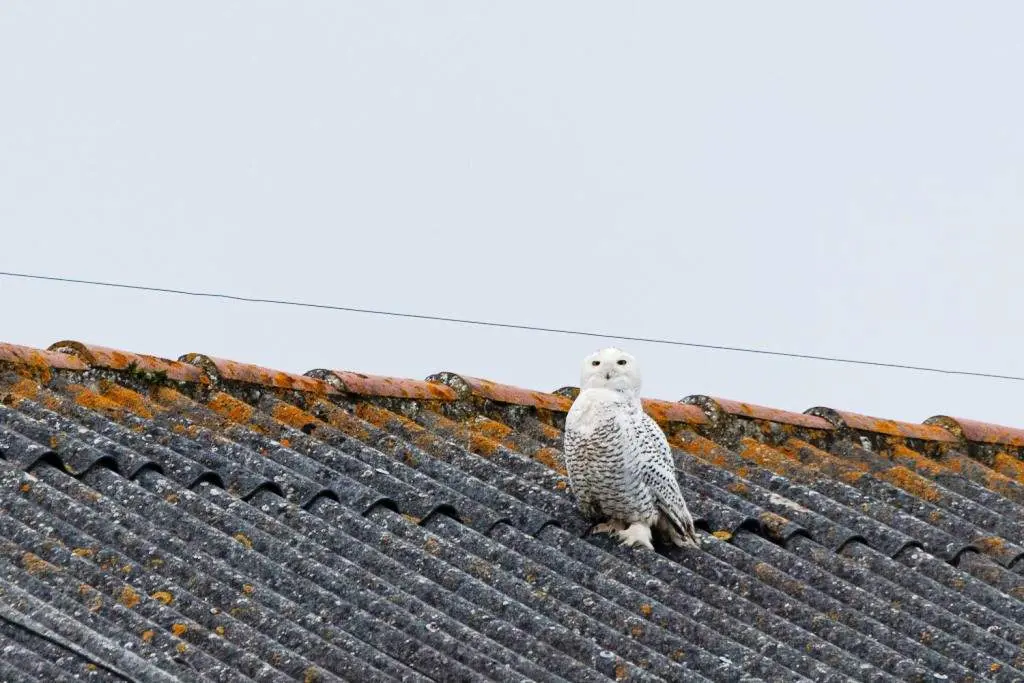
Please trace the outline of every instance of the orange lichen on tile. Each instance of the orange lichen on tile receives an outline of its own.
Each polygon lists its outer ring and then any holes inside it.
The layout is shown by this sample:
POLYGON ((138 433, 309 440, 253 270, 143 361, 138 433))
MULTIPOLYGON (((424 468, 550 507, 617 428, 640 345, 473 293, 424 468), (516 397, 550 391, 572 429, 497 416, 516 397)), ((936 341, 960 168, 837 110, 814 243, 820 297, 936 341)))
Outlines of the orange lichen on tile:
POLYGON ((962 436, 968 441, 1016 447, 1020 448, 1024 447, 1024 429, 982 422, 975 420, 940 415, 927 419, 926 423, 940 425, 962 436))
POLYGON ((1003 552, 1006 547, 1006 540, 998 536, 988 536, 975 539, 971 543, 987 554, 997 554, 1003 552))
POLYGON ((210 408, 222 416, 236 423, 243 424, 249 422, 252 418, 254 412, 254 408, 246 403, 224 392, 218 392, 209 399, 207 404, 210 408))
POLYGON ((567 472, 560 453, 556 449, 545 447, 537 450, 531 457, 563 476, 567 476, 567 472))
POLYGON ((31 552, 26 552, 22 554, 21 561, 23 567, 31 574, 44 574, 58 572, 59 568, 31 552))
POLYGON ((126 585, 121 589, 118 600, 124 607, 131 609, 138 605, 141 599, 138 593, 130 587, 126 585))
POLYGON ((920 474, 931 476, 937 476, 950 473, 950 469, 942 465, 939 460, 931 458, 901 444, 895 444, 886 454, 890 459, 897 463, 911 468, 920 474))
POLYGON ((668 438, 671 445, 715 466, 730 469, 738 464, 739 458, 734 454, 711 440, 696 434, 686 434, 685 437, 676 435, 668 438))
POLYGON ((355 439, 366 442, 370 437, 370 433, 360 419, 332 403, 322 400, 317 400, 310 405, 310 409, 314 411, 332 427, 355 439))
POLYGON ((155 635, 155 631, 151 629, 147 629, 141 633, 142 640, 146 643, 150 643, 153 639, 155 635))
POLYGON ((188 628, 187 624, 181 623, 173 623, 170 629, 174 636, 181 637, 188 632, 188 628))
POLYGON ((33 400, 37 398, 42 388, 37 381, 27 378, 21 378, 6 388, 6 391, 15 396, 22 398, 27 398, 33 400))
POLYGON ((874 472, 873 476, 878 479, 889 483, 917 497, 930 502, 938 501, 941 497, 939 489, 935 484, 903 466, 900 465, 874 472))
POLYGON ((482 435, 500 442, 509 436, 514 431, 511 427, 501 422, 482 416, 478 416, 471 426, 482 435))
POLYGON ((318 426, 324 425, 325 423, 313 415, 293 405, 279 401, 271 410, 271 415, 280 422, 295 429, 301 430, 309 425, 318 426))
POLYGON ((67 389, 73 396, 75 403, 87 409, 107 414, 109 416, 117 416, 123 413, 125 409, 122 405, 106 397, 96 393, 84 386, 76 384, 68 385, 67 389))
POLYGON ((460 376, 470 388, 473 395, 497 402, 528 406, 563 413, 568 412, 572 402, 568 397, 502 384, 488 380, 466 376, 460 376))
POLYGON ((452 401, 457 399, 457 393, 450 387, 439 383, 420 380, 378 376, 346 371, 331 370, 330 373, 338 380, 340 388, 348 393, 363 396, 403 398, 411 399, 452 401))
POLYGON ((71 355, 0 342, 0 363, 5 363, 15 367, 31 371, 38 375, 44 382, 49 381, 52 369, 83 371, 88 369, 88 365, 78 358, 71 355))
POLYGON ((790 438, 777 450, 819 473, 832 478, 840 479, 850 484, 869 472, 868 464, 858 460, 849 460, 835 456, 808 443, 799 439, 790 438))
POLYGON ((173 602, 173 596, 171 592, 165 591, 156 591, 149 596, 150 598, 160 602, 166 605, 171 605, 173 602))
POLYGON ((1009 478, 1019 483, 1024 484, 1024 462, 1011 455, 999 451, 994 457, 993 464, 993 468, 996 472, 1009 478))
POLYGON ((132 390, 103 379, 99 384, 100 395, 116 404, 141 417, 149 419, 153 417, 155 412, 162 409, 142 395, 132 390))
POLYGON ((747 437, 741 440, 742 449, 739 454, 742 458, 774 473, 796 479, 803 477, 806 473, 806 467, 792 458, 785 450, 777 449, 747 437))

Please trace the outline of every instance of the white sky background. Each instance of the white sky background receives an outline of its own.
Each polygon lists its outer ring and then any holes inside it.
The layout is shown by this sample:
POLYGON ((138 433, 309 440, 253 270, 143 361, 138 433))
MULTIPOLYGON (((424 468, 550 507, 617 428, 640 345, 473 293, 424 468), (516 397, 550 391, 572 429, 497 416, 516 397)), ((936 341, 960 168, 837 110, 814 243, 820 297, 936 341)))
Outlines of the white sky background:
MULTIPOLYGON (((32 2, 3 3, 0 19, 0 269, 306 301, 1023 375, 1020 266, 1024 244, 1024 5, 1011 2, 684 3, 538 2, 32 2)), ((0 340, 42 347, 64 337, 171 357, 196 351, 298 372, 324 366, 414 378, 446 369, 543 390, 576 383, 579 359, 602 344, 600 340, 34 282, 0 278, 0 340)), ((633 343, 624 345, 645 365, 646 395, 668 399, 703 393, 794 410, 820 405, 917 422, 939 412, 1024 427, 1024 384, 633 343)))

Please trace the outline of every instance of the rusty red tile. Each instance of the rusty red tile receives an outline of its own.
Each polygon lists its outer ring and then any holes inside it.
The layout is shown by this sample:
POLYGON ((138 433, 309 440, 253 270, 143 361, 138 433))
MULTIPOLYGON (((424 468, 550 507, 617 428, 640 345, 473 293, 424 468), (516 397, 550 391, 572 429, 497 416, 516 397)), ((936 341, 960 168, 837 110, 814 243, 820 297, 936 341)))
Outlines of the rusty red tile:
POLYGON ((84 371, 88 369, 88 365, 75 356, 48 350, 35 349, 35 348, 0 342, 0 362, 5 362, 17 365, 25 365, 30 367, 84 371))
POLYGON ((659 423, 678 422, 684 422, 690 424, 707 424, 709 420, 702 410, 696 406, 687 404, 656 399, 648 399, 641 399, 644 410, 659 423))
POLYGON ((452 388, 442 384, 420 380, 371 375, 347 371, 330 370, 326 378, 329 383, 334 384, 331 380, 333 376, 337 381, 336 388, 349 393, 365 396, 392 397, 412 399, 452 401, 458 397, 452 388))
POLYGON ((187 382, 208 382, 205 374, 196 366, 154 356, 129 352, 93 344, 87 344, 72 340, 63 340, 50 345, 49 350, 77 356, 91 366, 121 371, 134 368, 141 372, 160 373, 172 380, 187 382))
POLYGON ((947 430, 933 424, 918 424, 867 416, 851 412, 835 410, 834 412, 843 422, 847 426, 855 430, 905 438, 909 438, 948 443, 956 442, 956 438, 947 430))
POLYGON ((567 413, 573 401, 566 397, 538 391, 529 390, 509 385, 502 384, 483 379, 464 376, 460 376, 470 388, 472 395, 499 402, 526 406, 567 413))
POLYGON ((727 413, 733 415, 807 428, 830 431, 834 429, 833 425, 821 417, 800 413, 795 413, 779 409, 771 408, 748 403, 724 399, 716 397, 712 399, 727 413))
POLYGON ((260 385, 282 389, 324 394, 337 394, 338 390, 321 380, 310 377, 282 371, 270 369, 255 365, 193 353, 182 356, 179 360, 201 368, 210 375, 219 379, 260 385))
POLYGON ((960 436, 969 441, 1018 447, 1024 447, 1024 429, 1010 427, 963 418, 944 416, 933 416, 924 422, 928 425, 934 425, 948 429, 955 435, 960 436))

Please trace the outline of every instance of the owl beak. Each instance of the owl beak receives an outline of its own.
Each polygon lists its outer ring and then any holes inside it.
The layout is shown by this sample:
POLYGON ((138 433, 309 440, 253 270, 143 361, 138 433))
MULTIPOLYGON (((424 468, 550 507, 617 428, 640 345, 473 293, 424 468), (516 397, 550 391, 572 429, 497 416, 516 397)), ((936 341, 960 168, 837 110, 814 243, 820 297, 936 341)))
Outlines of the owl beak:
POLYGON ((611 374, 610 372, 606 372, 606 380, 610 380, 611 378, 611 374))

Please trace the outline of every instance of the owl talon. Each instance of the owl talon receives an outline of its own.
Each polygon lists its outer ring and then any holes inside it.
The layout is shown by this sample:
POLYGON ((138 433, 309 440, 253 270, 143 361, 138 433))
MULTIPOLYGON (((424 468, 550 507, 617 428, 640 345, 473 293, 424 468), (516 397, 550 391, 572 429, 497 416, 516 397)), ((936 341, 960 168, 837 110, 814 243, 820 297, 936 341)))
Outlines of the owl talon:
POLYGON ((600 523, 593 527, 590 533, 593 534, 602 534, 600 533, 614 534, 625 529, 626 527, 625 523, 616 520, 600 523))
POLYGON ((653 550, 652 539, 652 535, 650 527, 640 522, 635 522, 624 530, 618 530, 612 533, 613 537, 620 541, 622 545, 629 547, 639 545, 647 548, 653 550))

